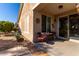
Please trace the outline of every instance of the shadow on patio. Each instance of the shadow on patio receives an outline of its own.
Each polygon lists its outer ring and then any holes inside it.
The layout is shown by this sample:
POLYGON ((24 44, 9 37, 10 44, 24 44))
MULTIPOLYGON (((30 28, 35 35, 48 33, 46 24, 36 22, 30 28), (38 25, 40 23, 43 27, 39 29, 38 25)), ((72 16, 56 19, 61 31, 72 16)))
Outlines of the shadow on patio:
POLYGON ((17 54, 17 56, 25 54, 27 55, 31 53, 30 52, 27 47, 23 47, 23 44, 28 42, 24 42, 20 43, 16 42, 16 40, 0 40, 0 55, 7 55, 16 56, 17 54))
POLYGON ((0 55, 7 56, 22 56, 27 55, 25 56, 30 55, 28 56, 35 55, 43 55, 41 56, 46 55, 47 55, 47 49, 49 48, 51 48, 46 45, 37 43, 38 44, 32 44, 31 42, 27 41, 21 42, 19 43, 15 40, 0 40, 0 55))
MULTIPOLYGON (((8 40, 4 40, 0 39, 0 55, 4 55, 8 56, 6 55, 15 56, 22 56, 26 55, 27 57, 27 55, 32 56, 30 55, 39 56, 48 56, 48 51, 49 49, 53 49, 54 48, 50 46, 54 45, 57 40, 55 41, 45 43, 47 42, 45 42, 31 43, 31 42, 27 40, 23 42, 19 42, 19 43, 15 40, 12 39, 8 40)), ((61 41, 63 42, 62 39, 61 41)), ((59 41, 60 41, 60 40, 59 39, 59 41)))
POLYGON ((13 40, 0 40, 0 51, 8 49, 13 47, 17 45, 17 42, 13 40))

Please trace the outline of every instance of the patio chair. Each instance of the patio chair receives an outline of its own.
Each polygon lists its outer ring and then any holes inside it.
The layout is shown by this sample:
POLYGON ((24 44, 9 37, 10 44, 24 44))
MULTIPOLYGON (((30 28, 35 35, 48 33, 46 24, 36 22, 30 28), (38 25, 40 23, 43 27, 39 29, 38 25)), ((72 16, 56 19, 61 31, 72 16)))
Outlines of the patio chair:
POLYGON ((40 42, 45 42, 47 37, 46 35, 42 34, 39 32, 37 34, 37 41, 40 42))

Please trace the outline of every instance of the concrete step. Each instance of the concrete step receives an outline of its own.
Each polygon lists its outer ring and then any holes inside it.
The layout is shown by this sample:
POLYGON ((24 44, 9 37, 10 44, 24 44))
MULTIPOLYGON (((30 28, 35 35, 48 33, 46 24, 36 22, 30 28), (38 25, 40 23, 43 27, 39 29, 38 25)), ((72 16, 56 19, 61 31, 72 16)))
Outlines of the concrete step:
POLYGON ((79 43, 79 37, 70 37, 70 41, 74 42, 79 43))

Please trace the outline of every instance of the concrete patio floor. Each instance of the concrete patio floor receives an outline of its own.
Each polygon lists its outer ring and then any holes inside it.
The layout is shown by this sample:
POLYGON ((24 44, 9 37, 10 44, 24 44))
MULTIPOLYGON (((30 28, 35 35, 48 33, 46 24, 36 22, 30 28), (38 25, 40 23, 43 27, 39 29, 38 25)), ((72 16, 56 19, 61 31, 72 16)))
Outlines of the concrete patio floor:
POLYGON ((74 42, 67 41, 63 42, 56 42, 52 47, 51 45, 52 49, 49 49, 49 53, 50 55, 54 54, 52 55, 63 56, 79 56, 79 44, 74 42))
POLYGON ((53 56, 79 56, 79 43, 77 43, 69 41, 66 41, 62 42, 58 41, 53 44, 41 43, 38 44, 40 45, 41 44, 42 45, 46 47, 47 47, 47 49, 45 48, 48 54, 48 55, 53 56))
MULTIPOLYGON (((16 38, 14 36, 8 36, 8 37, 0 37, 0 56, 28 56, 29 55, 29 56, 33 56, 34 55, 35 56, 36 55, 36 56, 39 56, 39 54, 37 53, 35 54, 35 52, 33 52, 33 54, 31 53, 31 50, 35 51, 35 50, 37 48, 38 49, 44 52, 46 52, 46 54, 40 54, 42 57, 43 55, 48 55, 48 56, 79 56, 79 43, 71 42, 71 41, 56 41, 52 43, 45 43, 45 42, 41 42, 41 43, 35 43, 34 45, 35 45, 36 48, 34 48, 34 50, 33 49, 32 47, 30 47, 30 45, 28 45, 28 43, 25 41, 21 43, 21 45, 18 44, 16 41, 16 38), (36 54, 38 54, 38 55, 36 55, 36 54), (29 47, 30 47, 30 48, 29 47)), ((39 51, 38 51, 39 52, 39 51)))

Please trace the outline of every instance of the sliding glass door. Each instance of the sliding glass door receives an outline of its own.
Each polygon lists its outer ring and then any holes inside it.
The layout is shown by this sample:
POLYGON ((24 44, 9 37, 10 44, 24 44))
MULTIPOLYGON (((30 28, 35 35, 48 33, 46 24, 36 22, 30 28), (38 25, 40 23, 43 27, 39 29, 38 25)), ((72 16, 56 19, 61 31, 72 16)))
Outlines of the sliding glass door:
POLYGON ((70 32, 68 33, 70 33, 70 37, 79 37, 79 15, 77 14, 73 14, 75 15, 71 15, 69 16, 69 20, 70 24, 69 22, 69 28, 70 32))
POLYGON ((43 15, 42 16, 42 27, 41 25, 42 29, 42 32, 50 32, 51 30, 51 17, 50 17, 43 15))
POLYGON ((68 17, 60 17, 59 20, 59 37, 68 38, 68 17))
POLYGON ((65 17, 60 17, 59 20, 59 37, 67 38, 72 37, 79 37, 79 14, 72 14, 74 15, 69 15, 65 17))

